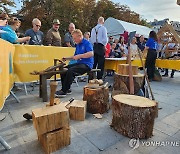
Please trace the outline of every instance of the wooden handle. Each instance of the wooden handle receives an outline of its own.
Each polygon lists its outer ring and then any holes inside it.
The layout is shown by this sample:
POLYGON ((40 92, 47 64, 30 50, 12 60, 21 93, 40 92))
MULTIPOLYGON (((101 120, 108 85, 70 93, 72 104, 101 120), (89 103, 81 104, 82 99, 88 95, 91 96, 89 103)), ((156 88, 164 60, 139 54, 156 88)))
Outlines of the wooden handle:
POLYGON ((50 84, 50 106, 53 106, 54 104, 54 97, 58 83, 54 81, 51 81, 50 84))
POLYGON ((145 69, 144 63, 143 62, 142 57, 139 50, 138 51, 138 52, 141 62, 143 69, 146 81, 147 81, 148 87, 149 88, 152 99, 153 100, 155 100, 155 98, 152 91, 149 81, 146 70, 145 69))
POLYGON ((67 106, 71 104, 74 100, 74 98, 71 98, 69 101, 68 105, 67 103, 65 107, 67 108, 67 106))
POLYGON ((131 58, 131 54, 130 45, 128 48, 128 57, 129 71, 129 83, 130 89, 129 87, 130 91, 130 94, 134 94, 134 86, 133 75, 132 71, 131 58))

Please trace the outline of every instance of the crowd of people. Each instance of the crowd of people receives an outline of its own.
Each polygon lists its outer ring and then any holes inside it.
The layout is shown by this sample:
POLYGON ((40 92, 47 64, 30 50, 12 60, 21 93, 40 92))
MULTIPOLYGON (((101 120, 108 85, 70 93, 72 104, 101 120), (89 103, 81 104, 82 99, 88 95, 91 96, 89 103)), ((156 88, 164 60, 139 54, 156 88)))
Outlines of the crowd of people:
MULTIPOLYGON (((73 63, 69 63, 66 67, 68 68, 67 71, 61 74, 61 82, 62 86, 60 90, 56 91, 55 96, 58 97, 64 97, 68 94, 71 94, 71 85, 75 77, 81 75, 90 71, 91 69, 96 68, 100 69, 101 71, 97 73, 97 79, 103 79, 105 58, 116 58, 127 57, 131 50, 131 58, 138 58, 139 53, 142 53, 148 50, 146 60, 145 66, 147 69, 147 73, 149 81, 151 81, 154 79, 155 67, 156 58, 163 55, 163 48, 176 48, 174 44, 169 44, 160 48, 158 41, 157 35, 155 31, 151 31, 149 34, 149 37, 146 41, 142 34, 137 41, 137 37, 132 37, 130 42, 128 42, 127 31, 118 38, 113 36, 108 37, 106 28, 104 25, 104 17, 99 17, 97 24, 90 32, 85 32, 83 36, 81 30, 75 28, 75 23, 70 23, 68 28, 68 32, 64 36, 64 46, 69 47, 75 48, 75 54, 70 57, 63 57, 62 60, 64 61, 69 60, 73 60, 73 63), (161 54, 158 55, 159 49, 161 54)), ((0 38, 5 40, 11 43, 16 44, 20 43, 23 44, 35 45, 58 46, 62 46, 62 41, 61 36, 59 32, 60 22, 57 18, 52 21, 52 26, 45 35, 40 29, 41 27, 41 21, 37 18, 32 19, 32 28, 26 30, 24 35, 20 37, 17 31, 21 25, 21 21, 15 17, 9 18, 5 12, 0 15, 0 38)), ((24 116, 26 119, 30 119, 33 117, 29 114, 25 114, 24 116)), ((166 69, 164 76, 168 76, 168 70, 166 69)), ((174 75, 174 70, 172 70, 171 77, 175 76, 174 75)))
MULTIPOLYGON (((72 47, 76 48, 74 56, 68 57, 63 58, 63 60, 74 60, 73 64, 68 64, 68 70, 66 74, 62 74, 62 89, 55 94, 58 96, 64 96, 71 92, 70 87, 76 75, 81 75, 89 71, 93 68, 97 68, 101 70, 101 71, 97 73, 97 79, 103 79, 105 58, 116 58, 127 57, 128 53, 128 38, 123 34, 118 38, 111 36, 108 37, 107 30, 104 26, 104 17, 99 17, 97 25, 89 32, 85 32, 83 36, 81 30, 76 29, 74 23, 70 23, 68 28, 68 32, 64 35, 64 43, 66 47, 72 47)), ((0 15, 0 37, 5 40, 11 43, 15 44, 19 43, 23 43, 31 45, 62 46, 62 40, 59 32, 60 22, 57 18, 52 21, 52 26, 45 35, 40 29, 41 27, 41 21, 37 18, 32 19, 32 28, 26 30, 24 36, 18 37, 18 34, 15 32, 21 27, 21 21, 15 17, 9 18, 7 14, 4 13, 0 15)), ((146 50, 148 50, 147 55, 145 67, 147 68, 147 72, 149 80, 152 81, 154 77, 155 65, 156 57, 157 59, 158 41, 157 34, 152 30, 149 35, 149 39, 145 40, 144 36, 142 34, 139 38, 133 37, 129 45, 129 50, 130 48, 132 58, 138 58, 138 50, 142 53, 146 50)), ((166 70, 166 76, 168 70, 166 70)), ((174 75, 174 72, 171 73, 174 75)))

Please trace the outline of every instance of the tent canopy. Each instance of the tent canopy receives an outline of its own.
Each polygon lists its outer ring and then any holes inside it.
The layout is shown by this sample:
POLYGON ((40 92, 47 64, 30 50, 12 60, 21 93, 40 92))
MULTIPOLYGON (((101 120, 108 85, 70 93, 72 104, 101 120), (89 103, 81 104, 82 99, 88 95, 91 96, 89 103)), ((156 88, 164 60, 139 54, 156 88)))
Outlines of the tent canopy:
POLYGON ((104 26, 105 26, 107 30, 108 36, 119 36, 119 35, 124 33, 124 31, 126 31, 130 33, 130 32, 135 31, 137 36, 144 35, 145 38, 148 38, 149 34, 152 29, 151 29, 147 27, 135 24, 134 24, 120 20, 115 19, 115 18, 110 17, 105 21, 104 26))

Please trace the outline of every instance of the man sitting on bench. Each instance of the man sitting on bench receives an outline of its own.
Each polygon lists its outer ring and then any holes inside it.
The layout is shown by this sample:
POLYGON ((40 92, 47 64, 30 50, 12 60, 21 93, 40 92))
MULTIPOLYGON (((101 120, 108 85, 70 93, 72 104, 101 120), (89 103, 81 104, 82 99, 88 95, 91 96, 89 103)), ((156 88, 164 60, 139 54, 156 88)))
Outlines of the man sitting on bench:
POLYGON ((92 69, 94 63, 93 52, 93 48, 91 43, 87 40, 83 38, 83 36, 82 32, 78 29, 77 29, 73 31, 72 34, 73 39, 76 44, 76 48, 74 56, 69 57, 65 57, 62 59, 63 61, 70 60, 77 60, 77 63, 68 65, 67 67, 68 69, 66 73, 65 74, 61 74, 61 77, 62 89, 58 91, 56 91, 55 96, 58 97, 65 97, 67 93, 68 94, 71 94, 71 92, 70 88, 75 76, 81 75, 88 72, 92 69))

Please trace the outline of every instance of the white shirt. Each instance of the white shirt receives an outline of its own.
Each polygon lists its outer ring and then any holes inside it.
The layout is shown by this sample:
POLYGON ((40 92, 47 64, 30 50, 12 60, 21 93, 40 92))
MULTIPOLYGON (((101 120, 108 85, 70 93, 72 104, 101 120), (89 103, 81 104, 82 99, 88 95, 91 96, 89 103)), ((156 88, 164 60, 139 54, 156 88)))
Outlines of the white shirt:
POLYGON ((131 53, 133 57, 138 54, 138 48, 137 44, 130 44, 130 47, 131 53))
POLYGON ((108 42, 107 31, 107 29, 101 24, 97 24, 92 30, 91 32, 91 36, 90 41, 92 44, 96 43, 96 31, 97 33, 97 43, 100 43, 104 45, 105 47, 108 42))

